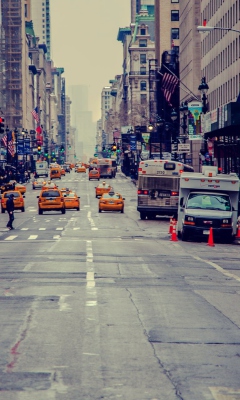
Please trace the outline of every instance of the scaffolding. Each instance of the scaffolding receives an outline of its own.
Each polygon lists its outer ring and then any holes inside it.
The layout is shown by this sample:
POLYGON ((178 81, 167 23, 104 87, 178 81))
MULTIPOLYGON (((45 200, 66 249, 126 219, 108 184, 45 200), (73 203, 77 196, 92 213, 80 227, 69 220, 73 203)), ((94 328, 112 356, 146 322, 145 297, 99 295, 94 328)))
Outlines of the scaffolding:
POLYGON ((22 124, 22 22, 22 0, 0 0, 1 8, 1 14, 0 49, 0 106, 5 118, 5 123, 11 128, 20 127, 22 124))

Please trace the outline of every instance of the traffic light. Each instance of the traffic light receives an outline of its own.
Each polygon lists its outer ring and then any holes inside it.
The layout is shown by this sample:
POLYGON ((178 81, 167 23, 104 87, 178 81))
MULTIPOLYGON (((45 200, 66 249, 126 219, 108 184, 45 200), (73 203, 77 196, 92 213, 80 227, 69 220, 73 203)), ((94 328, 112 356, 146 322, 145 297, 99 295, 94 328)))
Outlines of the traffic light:
POLYGON ((62 144, 60 148, 60 152, 62 152, 63 154, 64 150, 64 145, 62 144))
POLYGON ((0 117, 0 133, 4 133, 5 129, 4 124, 4 118, 2 117, 0 117))
POLYGON ((52 157, 55 157, 55 151, 53 149, 52 153, 52 157))
POLYGON ((117 147, 115 141, 112 145, 112 151, 116 151, 117 149, 117 147))
POLYGON ((39 154, 41 153, 41 145, 38 145, 37 149, 39 154))
POLYGON ((44 151, 44 156, 47 157, 48 155, 48 148, 45 148, 44 151))

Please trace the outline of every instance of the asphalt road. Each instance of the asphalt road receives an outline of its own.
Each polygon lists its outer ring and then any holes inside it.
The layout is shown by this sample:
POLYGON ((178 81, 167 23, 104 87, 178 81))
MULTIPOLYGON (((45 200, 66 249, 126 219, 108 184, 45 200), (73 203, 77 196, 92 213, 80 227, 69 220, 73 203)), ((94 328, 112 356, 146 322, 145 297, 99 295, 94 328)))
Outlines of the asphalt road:
POLYGON ((130 180, 119 172, 114 180, 108 180, 125 198, 125 213, 98 213, 98 201, 95 197, 95 187, 99 182, 89 181, 87 175, 72 172, 59 182, 59 187, 69 187, 76 190, 81 199, 81 211, 68 211, 63 215, 57 212, 37 213, 37 191, 27 186, 25 213, 15 212, 14 231, 6 231, 7 214, 1 214, 0 221, 0 400, 86 400, 114 399, 133 400, 231 400, 240 399, 240 258, 238 244, 217 244, 213 247, 207 246, 206 242, 172 242, 168 233, 169 218, 141 221, 136 210, 136 188, 130 180))

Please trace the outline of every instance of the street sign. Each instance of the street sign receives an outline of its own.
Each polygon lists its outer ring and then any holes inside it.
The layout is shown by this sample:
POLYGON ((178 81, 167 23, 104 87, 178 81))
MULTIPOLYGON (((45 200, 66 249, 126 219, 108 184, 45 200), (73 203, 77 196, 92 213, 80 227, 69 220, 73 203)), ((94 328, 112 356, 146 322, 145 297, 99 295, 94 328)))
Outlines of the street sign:
POLYGON ((186 153, 190 152, 190 143, 183 143, 185 144, 181 143, 183 144, 178 144, 178 152, 181 153, 186 153))

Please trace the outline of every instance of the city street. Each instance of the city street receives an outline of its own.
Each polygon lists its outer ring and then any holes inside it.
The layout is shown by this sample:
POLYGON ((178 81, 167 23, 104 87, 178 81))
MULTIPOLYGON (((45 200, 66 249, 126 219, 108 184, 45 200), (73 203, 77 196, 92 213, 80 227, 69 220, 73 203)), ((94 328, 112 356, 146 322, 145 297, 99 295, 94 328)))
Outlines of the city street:
POLYGON ((226 244, 215 243, 214 247, 207 246, 207 242, 170 241, 169 228, 169 217, 153 220, 141 220, 137 211, 136 186, 119 171, 114 179, 106 179, 125 199, 124 213, 112 212, 98 212, 98 201, 95 197, 95 187, 100 182, 88 180, 88 175, 72 172, 56 182, 59 186, 72 188, 81 198, 80 211, 68 210, 63 214, 53 211, 38 215, 37 198, 40 190, 32 190, 32 184, 28 183, 25 198, 25 212, 15 211, 14 231, 6 230, 7 213, 1 214, 0 221, 0 400, 89 400, 112 399, 135 400, 240 400, 240 243, 226 244))

